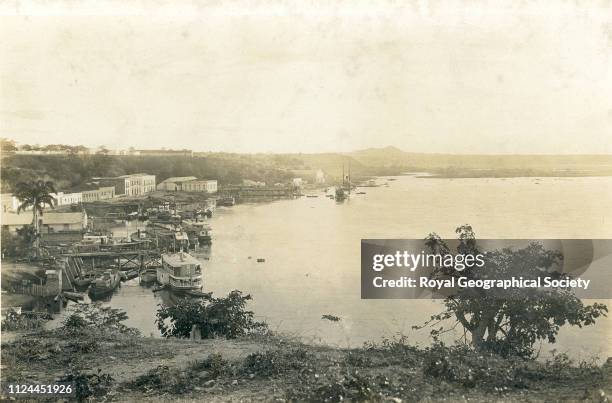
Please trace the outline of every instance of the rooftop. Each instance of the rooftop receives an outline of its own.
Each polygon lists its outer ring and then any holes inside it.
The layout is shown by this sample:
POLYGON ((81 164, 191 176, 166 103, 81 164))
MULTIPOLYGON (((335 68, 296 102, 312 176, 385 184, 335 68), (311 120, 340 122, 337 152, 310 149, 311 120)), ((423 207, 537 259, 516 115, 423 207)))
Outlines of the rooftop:
MULTIPOLYGON (((43 224, 66 224, 79 223, 83 222, 83 212, 69 212, 65 213, 53 212, 45 212, 42 217, 43 224)), ((10 213, 1 213, 0 220, 1 225, 28 225, 32 223, 32 212, 24 212, 20 214, 10 213)))
POLYGON ((173 254, 162 254, 162 261, 173 267, 181 267, 185 265, 190 264, 199 265, 201 262, 189 254, 184 252, 173 254))
POLYGON ((198 179, 194 176, 187 176, 183 177, 172 177, 168 178, 161 182, 162 183, 170 183, 183 182, 196 180, 198 179))

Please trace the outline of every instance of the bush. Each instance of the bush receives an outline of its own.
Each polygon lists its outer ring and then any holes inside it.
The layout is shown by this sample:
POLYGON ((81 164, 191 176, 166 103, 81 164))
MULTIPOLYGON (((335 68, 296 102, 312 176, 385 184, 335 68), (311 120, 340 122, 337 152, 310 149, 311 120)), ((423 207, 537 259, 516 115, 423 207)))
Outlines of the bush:
POLYGON ((482 353, 466 345, 446 346, 438 343, 425 350, 427 354, 423 366, 423 372, 425 376, 440 379, 469 388, 477 386, 498 391, 529 388, 535 382, 561 382, 566 383, 573 380, 586 379, 593 381, 603 378, 603 370, 593 362, 589 363, 584 362, 577 366, 565 354, 553 355, 553 358, 542 363, 537 361, 518 357, 504 357, 490 353, 482 353))
POLYGON ((221 376, 227 375, 231 373, 231 365, 219 354, 211 354, 205 359, 200 361, 196 361, 190 364, 188 371, 206 380, 215 379, 221 376), (207 373, 205 377, 202 376, 203 373, 207 373))
POLYGON ((36 330, 41 328, 48 320, 52 319, 51 315, 47 314, 33 314, 17 313, 17 311, 10 309, 7 313, 5 318, 2 322, 2 331, 36 330))
POLYGON ((114 378, 110 375, 102 372, 99 368, 96 373, 84 373, 75 368, 71 367, 63 377, 58 380, 58 382, 69 383, 74 384, 76 397, 79 402, 91 399, 93 397, 102 397, 108 393, 114 382, 114 378))
POLYGON ((58 330, 60 333, 73 336, 85 333, 90 333, 95 335, 114 334, 125 334, 137 337, 140 333, 137 329, 126 326, 123 322, 129 318, 123 310, 103 306, 99 303, 93 303, 91 304, 75 304, 70 307, 72 311, 64 320, 58 330))
POLYGON ((331 379, 316 375, 305 378, 297 387, 290 389, 285 393, 288 400, 293 401, 332 402, 353 401, 384 401, 384 394, 380 391, 381 387, 372 377, 364 376, 355 371, 348 374, 339 376, 331 379))
POLYGON ((285 373, 289 371, 301 371, 313 369, 314 356, 302 348, 297 348, 286 351, 284 350, 269 350, 262 352, 253 353, 247 356, 243 364, 242 371, 247 374, 261 376, 277 376, 285 373))
POLYGON ((247 301, 251 299, 250 295, 243 296, 240 291, 234 290, 226 298, 192 299, 182 299, 174 306, 161 306, 157 313, 156 323, 164 337, 170 337, 189 338, 193 325, 199 326, 202 338, 213 338, 221 336, 228 338, 233 338, 253 333, 264 333, 267 329, 267 324, 254 320, 254 312, 246 310, 247 301))
POLYGON ((193 379, 180 370, 172 369, 167 366, 160 365, 160 366, 150 370, 145 374, 139 376, 133 381, 128 384, 137 390, 145 392, 164 392, 174 394, 180 394, 188 392, 193 389, 193 379))

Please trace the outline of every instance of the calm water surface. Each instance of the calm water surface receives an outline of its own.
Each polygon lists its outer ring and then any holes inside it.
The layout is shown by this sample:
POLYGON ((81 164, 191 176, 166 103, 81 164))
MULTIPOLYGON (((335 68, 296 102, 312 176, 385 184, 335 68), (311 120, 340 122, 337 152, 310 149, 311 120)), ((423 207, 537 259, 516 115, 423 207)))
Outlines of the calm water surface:
MULTIPOLYGON (((427 331, 411 331, 411 326, 422 322, 441 308, 440 302, 423 300, 360 300, 360 239, 365 238, 422 238, 432 231, 444 237, 453 237, 456 226, 469 222, 480 238, 612 238, 612 178, 431 179, 403 176, 385 186, 361 189, 366 195, 353 195, 341 205, 318 192, 319 198, 304 198, 260 204, 247 204, 217 209, 210 222, 215 234, 211 249, 197 253, 204 263, 205 289, 220 297, 237 288, 253 296, 250 308, 273 329, 299 336, 305 341, 342 346, 359 346, 364 342, 402 334, 415 343, 428 344, 427 331), (322 314, 332 314, 343 318, 337 324, 320 319, 322 314), (265 258, 265 263, 257 263, 256 258, 265 258)), ((153 322, 157 305, 168 296, 161 293, 157 295, 134 280, 124 284, 108 304, 128 311, 130 325, 138 327, 146 334, 159 334, 153 322)), ((612 355, 612 321, 604 318, 595 326, 579 329, 563 329, 555 348, 575 355, 612 355)), ((119 236, 133 229, 119 228, 114 235, 119 236)))

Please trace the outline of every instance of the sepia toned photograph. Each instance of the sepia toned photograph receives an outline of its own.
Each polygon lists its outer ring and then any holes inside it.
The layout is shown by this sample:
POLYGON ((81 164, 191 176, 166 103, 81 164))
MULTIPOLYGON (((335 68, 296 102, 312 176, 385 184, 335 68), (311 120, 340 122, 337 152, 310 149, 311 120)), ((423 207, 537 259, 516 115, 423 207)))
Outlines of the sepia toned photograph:
POLYGON ((612 2, 556 1, 375 0, 364 2, 328 1, 8 0, 0 2, 0 275, 0 396, 3 401, 89 402, 612 402, 612 50, 612 2))

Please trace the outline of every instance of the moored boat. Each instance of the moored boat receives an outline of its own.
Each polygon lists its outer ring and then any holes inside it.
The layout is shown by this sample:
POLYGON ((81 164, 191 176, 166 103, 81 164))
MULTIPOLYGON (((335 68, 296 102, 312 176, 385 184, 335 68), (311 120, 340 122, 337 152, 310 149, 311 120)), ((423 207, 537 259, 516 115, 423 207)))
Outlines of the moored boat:
POLYGON ((212 244, 212 229, 210 225, 202 221, 184 220, 183 223, 183 227, 189 236, 193 236, 197 237, 199 245, 208 245, 212 244))
POLYGON ((201 264, 196 258, 185 252, 170 254, 162 254, 162 266, 157 268, 157 280, 162 286, 166 286, 175 291, 180 291, 201 290, 202 286, 202 275, 201 264))
POLYGON ((147 268, 140 271, 140 282, 143 283, 152 283, 156 281, 157 281, 157 269, 155 268, 147 268))
POLYGON ((117 271, 109 269, 104 271, 101 276, 97 277, 90 285, 88 293, 91 299, 95 299, 104 297, 110 295, 116 289, 120 282, 120 277, 117 271))

